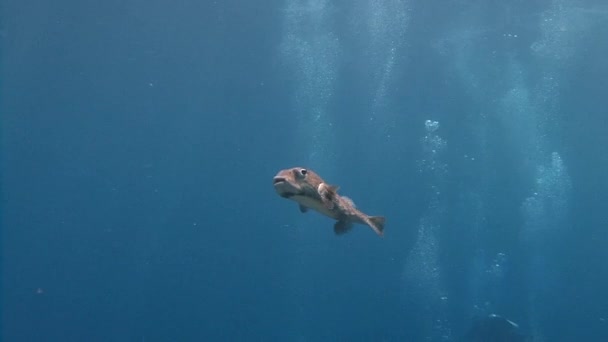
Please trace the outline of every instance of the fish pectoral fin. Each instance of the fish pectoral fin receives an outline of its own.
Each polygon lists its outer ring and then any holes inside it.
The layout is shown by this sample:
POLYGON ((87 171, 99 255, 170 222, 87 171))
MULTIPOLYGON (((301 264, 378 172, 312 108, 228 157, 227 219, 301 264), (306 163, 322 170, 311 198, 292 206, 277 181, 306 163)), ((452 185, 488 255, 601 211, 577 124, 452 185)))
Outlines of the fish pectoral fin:
POLYGON ((308 208, 302 205, 299 205, 299 209, 301 213, 306 213, 308 210, 308 208))
POLYGON ((337 191, 339 188, 338 186, 334 186, 324 183, 322 183, 318 186, 317 190, 320 196, 322 197, 326 197, 330 199, 336 196, 337 195, 337 191))
POLYGON ((337 195, 336 190, 337 192, 337 187, 323 183, 321 184, 320 184, 317 190, 318 190, 318 194, 325 208, 329 209, 327 210, 332 210, 334 207, 334 199, 337 195))
POLYGON ((353 226, 352 222, 346 221, 337 221, 334 226, 334 231, 336 235, 342 235, 346 233, 351 230, 353 226))
POLYGON ((327 184, 327 188, 331 193, 335 195, 339 189, 339 186, 333 185, 331 185, 327 184))

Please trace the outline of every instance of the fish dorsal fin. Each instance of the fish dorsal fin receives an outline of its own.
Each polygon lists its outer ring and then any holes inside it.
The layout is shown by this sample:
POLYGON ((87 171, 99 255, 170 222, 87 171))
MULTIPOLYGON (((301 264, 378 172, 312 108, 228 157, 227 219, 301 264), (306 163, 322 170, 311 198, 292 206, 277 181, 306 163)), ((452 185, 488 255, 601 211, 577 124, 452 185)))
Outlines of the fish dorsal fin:
POLYGON ((356 206, 352 199, 348 198, 350 197, 342 196, 341 198, 349 205, 353 207, 354 208, 356 208, 356 206))
POLYGON ((302 205, 299 205, 299 209, 301 213, 306 213, 308 210, 308 208, 302 205))

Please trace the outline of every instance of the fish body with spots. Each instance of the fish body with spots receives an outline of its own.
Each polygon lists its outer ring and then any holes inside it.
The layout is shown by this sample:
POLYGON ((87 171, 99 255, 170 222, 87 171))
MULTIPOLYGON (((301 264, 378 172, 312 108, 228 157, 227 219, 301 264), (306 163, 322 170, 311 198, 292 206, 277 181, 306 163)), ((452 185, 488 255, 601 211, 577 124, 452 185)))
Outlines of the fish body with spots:
POLYGON ((377 235, 383 236, 385 219, 381 216, 370 216, 357 209, 353 202, 350 198, 338 194, 338 187, 330 185, 323 180, 320 176, 313 171, 302 167, 296 167, 279 171, 273 179, 273 184, 276 191, 281 197, 289 199, 299 204, 300 211, 304 213, 311 209, 335 220, 334 231, 337 235, 341 235, 350 231, 355 223, 369 226, 377 235))

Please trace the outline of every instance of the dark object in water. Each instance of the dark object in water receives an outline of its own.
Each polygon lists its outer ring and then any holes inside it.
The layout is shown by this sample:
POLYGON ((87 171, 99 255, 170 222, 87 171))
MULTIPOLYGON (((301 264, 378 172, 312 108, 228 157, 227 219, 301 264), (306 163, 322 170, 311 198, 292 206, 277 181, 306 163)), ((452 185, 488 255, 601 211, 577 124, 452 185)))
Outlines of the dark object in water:
POLYGON ((503 317, 493 314, 491 314, 485 317, 475 320, 471 328, 466 335, 464 341, 477 342, 522 342, 529 341, 528 337, 519 331, 519 326, 513 322, 503 317))

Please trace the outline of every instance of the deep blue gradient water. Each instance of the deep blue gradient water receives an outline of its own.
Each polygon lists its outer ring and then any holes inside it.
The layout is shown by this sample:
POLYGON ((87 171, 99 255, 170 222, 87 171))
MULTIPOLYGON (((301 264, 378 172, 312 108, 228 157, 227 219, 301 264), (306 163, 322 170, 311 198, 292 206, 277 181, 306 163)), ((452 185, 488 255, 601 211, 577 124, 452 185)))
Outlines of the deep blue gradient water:
POLYGON ((603 1, 547 0, 538 1, 304 0, 248 1, 241 0, 7 1, 0 5, 1 70, 0 83, 2 202, 2 341, 459 341, 476 319, 495 312, 515 322, 534 341, 607 341, 608 329, 608 7, 603 1), (276 195, 271 178, 281 169, 295 166, 312 168, 367 214, 387 217, 385 236, 381 238, 362 225, 342 237, 333 235, 333 221, 316 213, 300 213, 296 204, 276 195))

